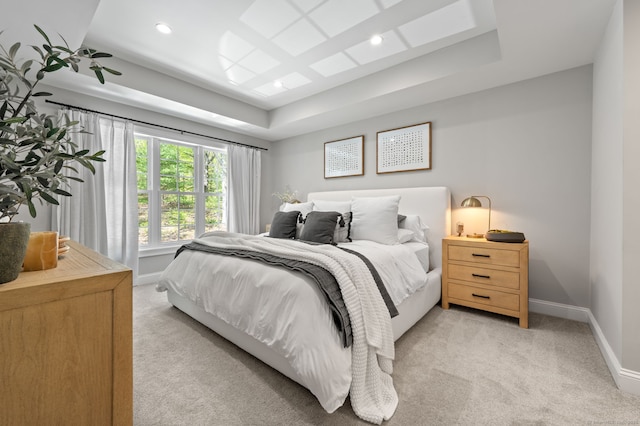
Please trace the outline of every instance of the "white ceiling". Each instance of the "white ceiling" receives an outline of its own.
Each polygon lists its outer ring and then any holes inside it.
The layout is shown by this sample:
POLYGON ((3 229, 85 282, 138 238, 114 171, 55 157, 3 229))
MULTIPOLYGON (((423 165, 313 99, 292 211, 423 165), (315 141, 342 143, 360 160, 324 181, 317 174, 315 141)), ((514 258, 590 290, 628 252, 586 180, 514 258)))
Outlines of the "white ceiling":
POLYGON ((6 30, 0 39, 4 45, 17 40, 37 44, 38 36, 29 23, 9 17, 27 15, 50 34, 61 33, 73 48, 82 43, 115 55, 102 63, 123 72, 121 77, 107 76, 108 82, 103 87, 87 75, 51 74, 47 84, 271 140, 277 140, 361 119, 591 63, 616 0, 184 0, 180 2, 165 0, 28 0, 12 3, 0 19, 0 29, 6 30), (167 36, 154 30, 157 22, 167 23, 174 31, 167 36), (373 34, 383 35, 382 44, 373 47, 368 41, 373 34), (274 87, 274 81, 282 81, 282 87, 274 87))

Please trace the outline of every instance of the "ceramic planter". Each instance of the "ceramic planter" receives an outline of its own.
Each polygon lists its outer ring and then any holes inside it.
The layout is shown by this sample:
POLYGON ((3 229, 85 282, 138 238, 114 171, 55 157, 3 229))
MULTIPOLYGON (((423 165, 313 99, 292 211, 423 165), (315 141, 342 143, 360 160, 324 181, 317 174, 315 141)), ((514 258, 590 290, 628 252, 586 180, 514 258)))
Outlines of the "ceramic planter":
POLYGON ((0 284, 12 281, 16 279, 21 271, 30 235, 30 224, 22 222, 10 222, 8 223, 0 223, 0 284))

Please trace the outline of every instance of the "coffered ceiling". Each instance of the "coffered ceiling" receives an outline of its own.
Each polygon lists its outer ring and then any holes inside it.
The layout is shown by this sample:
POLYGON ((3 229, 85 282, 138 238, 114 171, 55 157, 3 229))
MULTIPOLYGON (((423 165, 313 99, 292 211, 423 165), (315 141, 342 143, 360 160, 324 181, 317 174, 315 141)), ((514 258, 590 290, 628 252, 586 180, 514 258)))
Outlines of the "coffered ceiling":
POLYGON ((61 33, 73 47, 82 43, 114 54, 108 65, 123 72, 122 77, 110 77, 104 87, 86 75, 52 74, 49 84, 70 90, 272 140, 277 140, 344 123, 591 63, 616 0, 184 0, 180 2, 165 0, 31 0, 10 5, 13 12, 0 17, 1 40, 39 42, 29 20, 8 18, 24 14, 51 34, 61 33), (155 29, 159 22, 171 28, 171 34, 162 34, 155 29), (380 36, 380 44, 371 44, 372 36, 380 36))

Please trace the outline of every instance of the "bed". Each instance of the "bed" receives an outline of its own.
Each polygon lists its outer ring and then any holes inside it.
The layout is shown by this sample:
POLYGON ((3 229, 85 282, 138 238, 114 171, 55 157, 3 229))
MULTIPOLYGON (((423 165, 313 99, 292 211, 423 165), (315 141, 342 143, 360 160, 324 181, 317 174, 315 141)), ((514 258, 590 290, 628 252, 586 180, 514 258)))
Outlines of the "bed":
MULTIPOLYGON (((425 256, 422 246, 428 245, 428 258, 420 263, 425 272, 421 285, 401 296, 388 292, 396 305, 398 315, 389 320, 389 313, 378 315, 385 307, 373 296, 363 296, 363 307, 365 322, 350 310, 353 329, 353 345, 345 346, 343 336, 336 334, 335 317, 322 294, 306 274, 256 261, 188 250, 176 257, 163 274, 157 287, 158 291, 166 291, 170 303, 225 338, 311 391, 328 413, 341 407, 349 394, 354 412, 363 419, 378 424, 392 416, 398 401, 392 382, 393 341, 397 340, 431 309, 440 300, 441 280, 441 239, 450 233, 450 193, 447 187, 421 187, 392 189, 316 192, 308 193, 307 202, 317 206, 334 203, 399 197, 397 208, 398 220, 403 216, 417 218, 424 226, 426 244, 410 242, 387 247, 391 256, 404 257, 392 253, 410 250, 425 256), (232 281, 234 286, 224 287, 213 283, 232 281)), ((243 245, 249 252, 266 244, 279 256, 296 258, 305 243, 253 236, 205 235, 196 242, 216 247, 221 240, 243 245)), ((360 271, 363 263, 348 254, 334 254, 343 251, 331 245, 313 245, 307 257, 339 277, 341 289, 345 285, 334 269, 345 265, 350 274, 373 275, 360 271)), ((355 239, 352 243, 338 243, 337 247, 374 254, 377 243, 355 239)), ((385 282, 398 281, 402 274, 389 267, 382 267, 380 274, 385 282)), ((346 304, 353 306, 351 286, 345 297, 346 304)), ((358 230, 355 216, 352 231, 358 230)), ((415 259, 408 262, 415 269, 415 259)))

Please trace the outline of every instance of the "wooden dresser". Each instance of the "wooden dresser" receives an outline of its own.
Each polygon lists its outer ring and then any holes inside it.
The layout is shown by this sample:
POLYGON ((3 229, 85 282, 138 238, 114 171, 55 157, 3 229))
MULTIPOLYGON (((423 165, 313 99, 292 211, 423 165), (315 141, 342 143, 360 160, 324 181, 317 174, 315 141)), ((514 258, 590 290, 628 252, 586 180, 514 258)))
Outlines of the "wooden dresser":
POLYGON ((442 307, 447 310, 450 304, 457 304, 519 318, 519 327, 528 328, 528 275, 529 245, 527 240, 522 243, 503 243, 493 242, 482 239, 450 236, 443 239, 442 307))
POLYGON ((21 273, 17 280, 0 285, 0 425, 35 425, 54 424, 77 425, 131 425, 133 416, 132 343, 132 273, 130 269, 76 243, 69 242, 70 251, 59 259, 57 269, 21 273))

